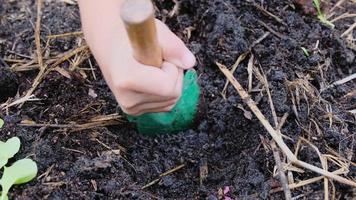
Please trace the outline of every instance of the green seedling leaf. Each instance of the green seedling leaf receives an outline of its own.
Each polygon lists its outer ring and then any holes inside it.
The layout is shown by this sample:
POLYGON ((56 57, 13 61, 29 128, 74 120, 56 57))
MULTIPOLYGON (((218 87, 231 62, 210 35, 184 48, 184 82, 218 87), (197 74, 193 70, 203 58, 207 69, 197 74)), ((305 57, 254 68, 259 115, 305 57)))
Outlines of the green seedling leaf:
POLYGON ((8 167, 4 167, 4 170, 2 178, 0 180, 0 184, 2 188, 2 192, 1 195, 0 200, 6 200, 8 192, 13 185, 16 185, 26 183, 30 181, 37 176, 38 169, 36 164, 33 160, 29 159, 21 159, 23 160, 16 161, 12 166, 8 167))
POLYGON ((320 0, 313 0, 313 4, 316 9, 318 14, 317 15, 318 18, 322 23, 331 28, 334 29, 335 25, 326 18, 325 14, 321 11, 321 7, 320 0))
POLYGON ((9 158, 11 158, 19 151, 21 143, 19 138, 18 137, 14 137, 12 138, 11 138, 5 142, 1 142, 0 145, 0 169, 4 166, 5 166, 8 161, 9 158))
POLYGON ((4 123, 3 119, 0 118, 0 129, 3 127, 4 123))
POLYGON ((301 47, 301 48, 303 52, 306 57, 309 57, 310 55, 307 49, 303 47, 301 47))
POLYGON ((313 1, 314 6, 317 10, 318 15, 323 13, 321 11, 321 6, 319 5, 321 5, 319 0, 313 0, 313 1))

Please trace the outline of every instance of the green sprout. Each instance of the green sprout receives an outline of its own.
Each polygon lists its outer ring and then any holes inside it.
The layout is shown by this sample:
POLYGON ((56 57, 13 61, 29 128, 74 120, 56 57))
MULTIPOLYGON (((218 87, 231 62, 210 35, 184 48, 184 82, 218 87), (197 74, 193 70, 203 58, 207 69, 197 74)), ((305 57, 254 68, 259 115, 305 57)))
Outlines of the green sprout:
POLYGON ((317 15, 318 18, 322 23, 331 28, 334 29, 335 25, 331 22, 328 20, 327 19, 325 15, 321 10, 320 0, 313 0, 313 4, 316 9, 318 14, 317 15))
POLYGON ((0 117, 0 129, 3 127, 4 123, 4 122, 0 117))
POLYGON ((307 49, 303 47, 301 47, 301 48, 303 52, 306 57, 309 57, 310 55, 307 49))
POLYGON ((36 164, 33 160, 29 159, 23 159, 19 160, 14 163, 9 167, 4 166, 7 164, 9 158, 11 158, 19 151, 21 143, 18 137, 14 137, 4 142, 0 142, 0 169, 4 167, 4 171, 0 180, 0 184, 2 189, 1 193, 0 200, 9 200, 7 195, 11 187, 15 185, 26 183, 32 180, 37 174, 38 169, 36 164))
POLYGON ((8 161, 8 159, 12 158, 19 150, 21 144, 19 138, 15 137, 13 137, 5 142, 1 142, 0 140, 0 169, 6 165, 8 161))

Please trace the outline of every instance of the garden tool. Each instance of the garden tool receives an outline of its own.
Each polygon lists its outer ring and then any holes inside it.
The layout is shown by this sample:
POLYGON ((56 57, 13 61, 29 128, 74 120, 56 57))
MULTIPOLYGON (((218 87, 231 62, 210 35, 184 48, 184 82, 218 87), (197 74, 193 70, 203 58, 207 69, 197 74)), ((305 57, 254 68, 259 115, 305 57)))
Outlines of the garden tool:
MULTIPOLYGON (((151 0, 126 0, 123 4, 121 10, 121 17, 125 25, 126 29, 133 51, 133 55, 136 60, 143 64, 155 67, 161 67, 163 60, 162 55, 162 51, 158 42, 156 31, 154 11, 154 7, 151 0)), ((128 115, 128 121, 136 123, 137 127, 139 133, 145 135, 153 135, 179 132, 188 128, 192 125, 197 113, 200 96, 200 89, 197 80, 197 75, 195 70, 188 70, 184 76, 182 96, 181 97, 174 108, 170 112, 152 113, 147 113, 140 116, 132 116, 128 115)))

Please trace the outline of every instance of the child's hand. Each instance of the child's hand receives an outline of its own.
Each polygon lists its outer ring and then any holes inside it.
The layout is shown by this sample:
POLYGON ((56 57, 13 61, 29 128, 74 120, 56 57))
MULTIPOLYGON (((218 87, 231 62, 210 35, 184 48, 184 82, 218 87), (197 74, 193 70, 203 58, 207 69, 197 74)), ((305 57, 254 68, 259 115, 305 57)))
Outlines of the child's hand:
POLYGON ((79 0, 80 6, 84 33, 91 50, 99 64, 105 78, 110 88, 114 94, 123 111, 132 115, 139 115, 149 112, 163 112, 170 111, 175 105, 181 96, 183 79, 183 69, 188 69, 193 67, 196 61, 194 56, 177 36, 169 30, 167 26, 160 21, 156 20, 158 39, 162 49, 164 61, 162 68, 153 67, 144 65, 135 60, 132 55, 132 50, 125 30, 119 16, 119 11, 121 0, 106 0, 105 3, 96 1, 79 0), (96 13, 91 15, 90 11, 96 13))

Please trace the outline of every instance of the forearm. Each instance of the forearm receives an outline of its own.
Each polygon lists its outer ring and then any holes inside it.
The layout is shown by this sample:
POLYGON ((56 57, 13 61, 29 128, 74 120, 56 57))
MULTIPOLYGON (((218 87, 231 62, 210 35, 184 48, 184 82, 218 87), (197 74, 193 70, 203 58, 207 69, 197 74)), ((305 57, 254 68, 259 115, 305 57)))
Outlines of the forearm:
POLYGON ((183 69, 188 69, 193 67, 195 63, 195 58, 182 41, 173 33, 169 29, 165 24, 158 20, 156 20, 157 35, 162 51, 164 62, 160 68, 147 66, 140 63, 132 56, 132 49, 125 28, 120 16, 120 12, 123 0, 78 0, 80 8, 82 22, 82 26, 86 40, 110 88, 115 96, 123 111, 132 115, 138 115, 149 112, 165 112, 171 110, 181 95, 183 80, 183 69))
POLYGON ((106 63, 102 63, 105 58, 109 56, 106 49, 110 49, 107 45, 119 45, 127 39, 126 32, 123 24, 120 17, 120 10, 123 0, 78 0, 79 5, 80 9, 83 32, 84 32, 86 40, 94 54, 98 58, 104 58, 97 61, 101 64, 108 64, 106 63), (100 42, 97 41, 100 37, 100 42))

